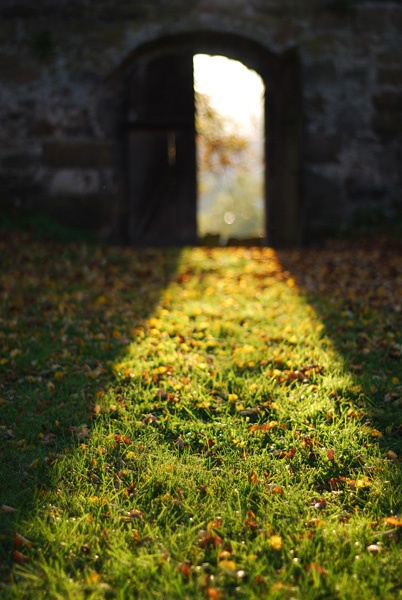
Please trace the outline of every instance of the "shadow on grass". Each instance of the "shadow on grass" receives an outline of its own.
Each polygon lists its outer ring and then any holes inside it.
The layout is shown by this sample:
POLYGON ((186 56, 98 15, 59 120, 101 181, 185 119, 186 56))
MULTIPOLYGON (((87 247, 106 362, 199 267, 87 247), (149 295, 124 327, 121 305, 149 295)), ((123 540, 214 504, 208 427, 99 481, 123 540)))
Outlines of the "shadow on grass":
MULTIPOLYGON (((402 242, 385 237, 365 237, 355 241, 333 242, 324 249, 278 252, 277 257, 283 271, 281 276, 292 279, 299 293, 303 294, 323 325, 322 344, 332 346, 342 358, 344 371, 351 384, 332 391, 333 397, 340 408, 348 407, 350 418, 361 420, 371 432, 371 443, 377 444, 384 457, 390 457, 393 463, 394 484, 402 488, 402 355, 402 242)), ((402 505, 389 507, 385 499, 386 510, 402 511, 402 505)))
POLYGON ((6 575, 13 546, 13 531, 17 523, 29 519, 35 508, 35 498, 52 482, 48 465, 85 437, 86 427, 96 409, 97 396, 113 377, 112 367, 123 354, 135 335, 136 328, 150 316, 158 303, 165 287, 175 274, 181 251, 174 249, 166 250, 109 248, 78 242, 68 244, 32 239, 31 235, 22 231, 7 234, 3 231, 0 240, 0 505, 0 570, 6 575))

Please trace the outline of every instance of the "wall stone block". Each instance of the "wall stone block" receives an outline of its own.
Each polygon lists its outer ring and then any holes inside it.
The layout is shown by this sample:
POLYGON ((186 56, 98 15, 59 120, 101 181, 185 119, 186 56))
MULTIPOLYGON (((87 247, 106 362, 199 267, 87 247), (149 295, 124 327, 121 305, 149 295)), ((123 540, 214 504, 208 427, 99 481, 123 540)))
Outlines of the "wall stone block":
POLYGON ((402 67, 398 68, 380 68, 378 75, 378 80, 381 85, 402 86, 402 67))
POLYGON ((56 129, 55 125, 46 119, 41 119, 33 123, 30 122, 27 127, 27 132, 28 136, 36 137, 41 138, 51 136, 55 133, 56 129))
POLYGON ((378 60, 381 66, 396 68, 402 64, 402 49, 399 44, 389 49, 381 49, 378 56, 378 60))
POLYGON ((7 53, 0 53, 0 82, 7 84, 11 84, 20 85, 29 84, 38 80, 42 77, 42 69, 38 66, 27 60, 24 60, 15 54, 7 53))
POLYGON ((8 169, 27 169, 33 166, 38 165, 38 158, 29 154, 23 153, 13 154, 6 156, 2 159, 2 167, 8 169))
POLYGON ((388 31, 389 19, 389 14, 387 8, 373 7, 364 5, 357 8, 355 16, 355 21, 357 32, 365 34, 373 34, 382 35, 388 31))
POLYGON ((373 97, 373 103, 376 108, 380 110, 393 111, 402 111, 402 92, 384 92, 373 97))
POLYGON ((345 220, 345 206, 343 200, 342 187, 339 181, 332 179, 309 168, 304 168, 302 176, 302 181, 304 201, 304 220, 310 225, 307 229, 316 237, 324 236, 329 230, 338 226, 345 220))
POLYGON ((304 151, 306 162, 311 163, 337 162, 341 146, 341 138, 337 135, 328 137, 324 136, 309 137, 306 141, 304 151))
POLYGON ((75 168, 65 168, 54 171, 50 178, 50 182, 48 185, 49 192, 51 196, 78 196, 76 195, 85 196, 96 194, 99 192, 100 184, 99 174, 97 170, 93 169, 75 168))
POLYGON ((402 136, 402 110, 397 111, 383 111, 375 113, 372 120, 372 126, 374 130, 379 136, 381 140, 386 142, 402 136))
POLYGON ((303 70, 303 76, 309 80, 313 85, 320 86, 324 86, 331 85, 335 83, 337 78, 337 73, 336 66, 333 60, 329 58, 324 58, 323 60, 317 61, 305 66, 303 70))
POLYGON ((402 7, 398 8, 396 8, 390 11, 390 21, 392 25, 398 32, 402 33, 402 7))

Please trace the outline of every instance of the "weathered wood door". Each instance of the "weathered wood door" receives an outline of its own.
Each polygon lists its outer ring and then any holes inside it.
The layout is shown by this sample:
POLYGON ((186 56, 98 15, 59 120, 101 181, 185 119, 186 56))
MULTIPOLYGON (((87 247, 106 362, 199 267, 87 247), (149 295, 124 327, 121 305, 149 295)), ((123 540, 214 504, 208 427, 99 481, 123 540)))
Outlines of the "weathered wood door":
POLYGON ((137 60, 130 75, 128 93, 129 203, 129 242, 134 245, 180 246, 197 243, 196 202, 197 191, 196 180, 195 119, 192 53, 181 53, 152 57, 144 57, 137 60))

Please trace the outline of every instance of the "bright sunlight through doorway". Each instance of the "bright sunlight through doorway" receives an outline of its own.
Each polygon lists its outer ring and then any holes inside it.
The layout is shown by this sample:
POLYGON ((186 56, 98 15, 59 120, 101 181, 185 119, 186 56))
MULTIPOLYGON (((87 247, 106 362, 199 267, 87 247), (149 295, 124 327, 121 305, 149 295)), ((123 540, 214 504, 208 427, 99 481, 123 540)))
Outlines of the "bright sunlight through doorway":
POLYGON ((265 86, 260 76, 240 62, 223 57, 198 54, 193 58, 196 108, 198 191, 197 220, 198 236, 208 242, 224 245, 231 242, 265 238, 264 163, 264 106, 265 86))

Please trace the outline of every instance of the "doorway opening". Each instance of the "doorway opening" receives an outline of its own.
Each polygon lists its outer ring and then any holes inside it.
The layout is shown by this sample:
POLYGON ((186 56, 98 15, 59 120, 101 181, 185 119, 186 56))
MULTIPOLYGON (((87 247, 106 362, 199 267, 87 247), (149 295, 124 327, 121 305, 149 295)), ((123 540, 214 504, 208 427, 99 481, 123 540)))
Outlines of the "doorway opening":
POLYGON ((245 243, 261 244, 266 237, 264 133, 265 129, 264 112, 265 90, 264 82, 257 72, 248 68, 242 62, 219 55, 196 54, 193 58, 194 78, 197 167, 197 235, 202 243, 223 245, 245 243))
MULTIPOLYGON (((121 225, 128 243, 134 245, 184 246, 205 243, 205 236, 218 236, 211 244, 234 243, 255 236, 261 244, 279 248, 299 245, 302 231, 301 190, 301 146, 302 118, 298 50, 292 47, 279 56, 254 41, 236 34, 202 31, 164 37, 145 44, 130 55, 120 68, 125 88, 124 105, 125 118, 118 147, 125 158, 124 176, 122 180, 121 225), (260 85, 263 110, 259 120, 259 135, 242 146, 243 131, 238 127, 223 126, 224 137, 235 140, 237 150, 230 160, 225 152, 211 152, 208 158, 212 164, 220 157, 217 167, 224 167, 225 175, 212 184, 212 169, 201 171, 199 154, 204 151, 196 143, 200 137, 195 128, 196 114, 194 83, 194 58, 200 55, 216 56, 225 62, 224 86, 228 88, 227 73, 232 64, 230 57, 258 73, 261 78, 260 85), (209 224, 205 216, 209 214, 208 185, 218 187, 223 208, 218 217, 209 216, 209 224), (258 146, 260 150, 259 158, 248 159, 241 175, 233 174, 241 156, 251 157, 258 146), (259 183, 250 184, 250 172, 255 176, 260 172, 259 183), (250 227, 258 213, 258 225, 250 227), (264 99, 264 86, 268 92, 264 99)), ((236 90, 226 95, 225 122, 231 121, 226 112, 236 106, 240 92, 236 90)), ((250 87, 248 83, 243 83, 241 92, 250 87)), ((197 90, 201 92, 197 73, 197 90)), ((209 69, 209 80, 213 71, 209 69)))

